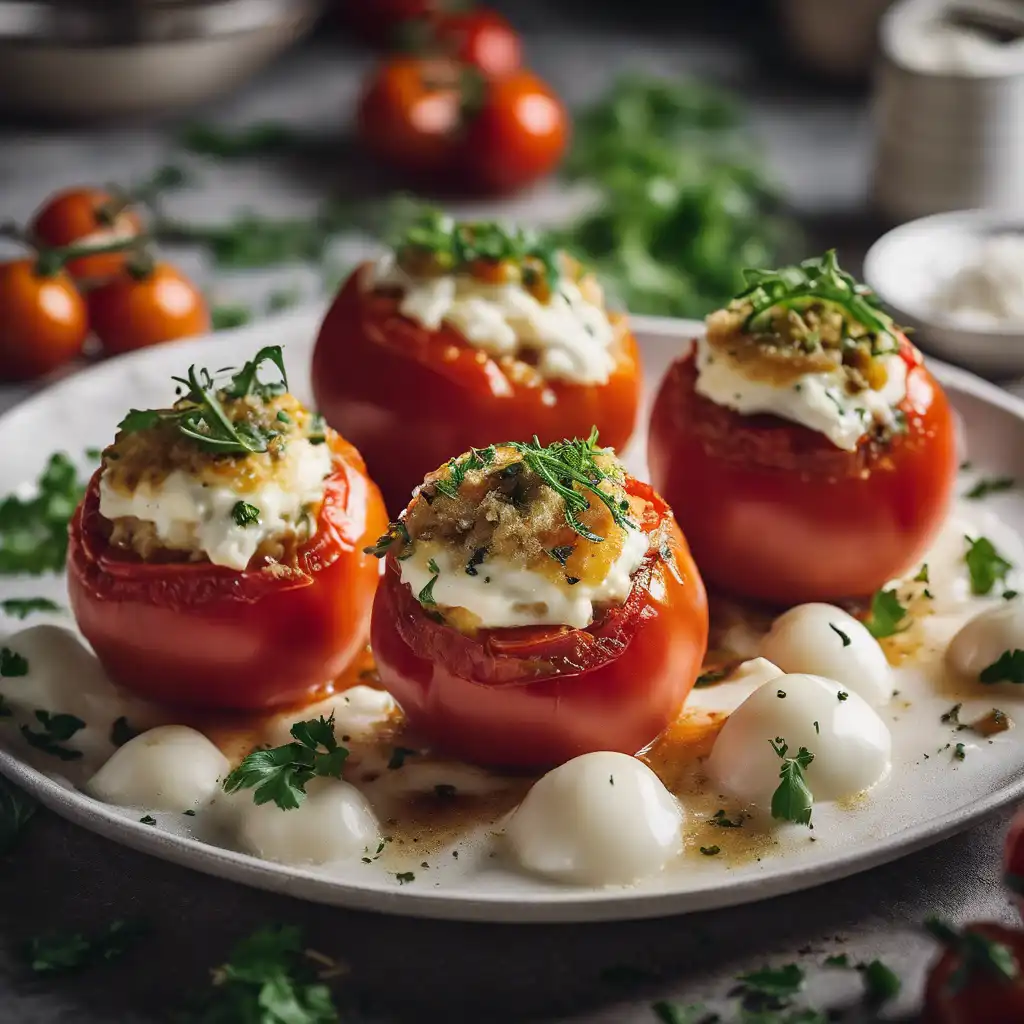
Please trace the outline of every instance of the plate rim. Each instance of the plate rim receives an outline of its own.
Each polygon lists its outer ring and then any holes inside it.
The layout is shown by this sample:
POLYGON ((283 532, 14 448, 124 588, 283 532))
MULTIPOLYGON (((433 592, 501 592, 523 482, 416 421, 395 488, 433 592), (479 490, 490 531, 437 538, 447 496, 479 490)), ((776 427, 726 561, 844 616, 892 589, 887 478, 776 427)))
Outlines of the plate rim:
MULTIPOLYGON (((842 853, 821 864, 813 864, 767 878, 755 876, 685 893, 640 892, 625 888, 554 888, 541 899, 518 892, 485 892, 469 897, 420 887, 398 888, 373 880, 355 885, 310 868, 280 864, 133 821, 70 785, 62 784, 6 750, 0 750, 0 774, 20 786, 43 805, 72 823, 139 852, 233 882, 324 904, 418 918, 504 923, 569 923, 659 918, 747 904, 824 885, 901 858, 962 831, 1024 795, 1024 768, 1006 784, 968 805, 891 834, 865 848, 842 853)), ((929 366, 943 385, 1006 412, 1024 424, 1024 400, 963 369, 930 358, 929 366)), ((241 327, 170 344, 183 353, 223 342, 314 327, 323 309, 310 307, 241 327)), ((153 354, 148 349, 84 369, 30 394, 0 415, 0 428, 31 405, 41 393, 61 390, 72 381, 104 377, 112 367, 143 362, 153 354)), ((702 330, 701 322, 661 317, 631 316, 633 332, 670 342, 684 342, 702 330)))

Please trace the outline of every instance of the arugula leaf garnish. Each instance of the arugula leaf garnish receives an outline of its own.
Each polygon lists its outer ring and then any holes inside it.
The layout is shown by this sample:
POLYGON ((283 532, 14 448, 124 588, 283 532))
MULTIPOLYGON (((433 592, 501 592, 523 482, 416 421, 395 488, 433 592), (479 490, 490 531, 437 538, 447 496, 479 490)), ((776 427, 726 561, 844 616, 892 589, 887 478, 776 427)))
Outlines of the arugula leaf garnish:
POLYGON ((985 667, 979 674, 979 682, 986 684, 993 684, 1001 682, 1007 682, 1017 684, 1024 684, 1024 650, 1016 649, 1004 651, 995 662, 985 667))
POLYGON ((52 455, 37 482, 37 491, 34 497, 24 498, 15 493, 0 500, 0 574, 22 574, 39 575, 49 572, 59 572, 65 565, 68 541, 68 523, 86 487, 79 481, 75 467, 66 454, 59 452, 52 455))
POLYGON ((972 594, 981 596, 989 594, 997 582, 1003 582, 1013 565, 1000 555, 990 540, 984 537, 974 538, 964 536, 969 548, 963 557, 968 567, 972 594))
POLYGON ((42 726, 42 730, 34 730, 25 724, 20 727, 20 732, 27 743, 32 747, 64 761, 72 761, 81 759, 83 755, 81 750, 64 746, 66 742, 70 740, 82 729, 86 727, 86 723, 75 715, 63 713, 51 713, 45 710, 39 709, 34 712, 35 719, 42 726))
POLYGON ((14 848, 20 836, 37 809, 37 804, 21 790, 0 776, 0 856, 7 854, 14 848))
POLYGON ((900 601, 895 589, 878 591, 873 595, 869 615, 864 621, 865 626, 874 638, 880 639, 892 636, 907 629, 910 624, 907 613, 907 609, 900 601))
POLYGON ((48 598, 40 597, 30 598, 11 598, 0 601, 0 608, 6 614, 19 619, 24 620, 30 615, 37 612, 55 612, 61 610, 61 606, 48 598))
POLYGON ((773 795, 771 803, 771 815, 775 819, 788 821, 808 826, 812 820, 813 796, 805 781, 803 771, 814 761, 814 755, 804 747, 800 747, 795 757, 788 757, 788 746, 782 737, 776 737, 775 741, 769 741, 773 749, 782 762, 780 770, 780 783, 773 795))
POLYGON ((253 800, 258 806, 271 801, 283 810, 297 809, 305 799, 307 783, 315 777, 340 778, 348 752, 347 748, 339 746, 335 736, 334 713, 327 719, 322 718, 295 723, 290 731, 294 741, 275 748, 254 750, 224 779, 223 788, 228 794, 243 789, 254 789, 253 800))

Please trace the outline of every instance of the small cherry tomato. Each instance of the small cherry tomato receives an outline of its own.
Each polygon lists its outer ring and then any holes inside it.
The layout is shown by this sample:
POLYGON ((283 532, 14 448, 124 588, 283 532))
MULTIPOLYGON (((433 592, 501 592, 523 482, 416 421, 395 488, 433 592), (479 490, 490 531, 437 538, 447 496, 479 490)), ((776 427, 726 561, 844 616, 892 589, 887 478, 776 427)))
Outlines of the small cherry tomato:
POLYGON ((926 984, 924 1024, 1018 1024, 1024 1020, 1024 932, 994 923, 967 924, 959 933, 940 925, 934 929, 946 948, 931 970, 926 984))
MULTIPOLYGON (((137 213, 129 208, 123 208, 115 197, 106 191, 90 188, 73 188, 58 193, 48 199, 34 215, 28 228, 28 235, 33 244, 52 248, 69 246, 73 243, 102 244, 135 237, 142 231, 142 223, 137 213)), ((117 273, 124 265, 127 256, 121 253, 107 253, 70 260, 66 269, 76 279, 101 279, 117 273)))
POLYGON ((647 503, 641 529, 650 534, 660 530, 671 553, 668 559, 652 549, 633 577, 631 592, 623 606, 610 608, 586 629, 555 626, 481 630, 472 638, 429 616, 402 578, 394 552, 387 556, 384 576, 374 602, 370 637, 382 684, 398 700, 413 729, 451 755, 482 765, 533 769, 554 766, 586 752, 605 750, 634 754, 648 744, 676 718, 700 670, 708 635, 708 610, 703 584, 669 508, 648 485, 626 476, 626 492, 647 503))
POLYGON ((81 351, 88 333, 86 306, 70 276, 63 269, 51 274, 40 273, 35 259, 23 259, 0 264, 0 379, 7 381, 28 380, 45 374, 73 360, 81 351))
POLYGON ((522 379, 495 358, 468 344, 458 330, 445 324, 432 331, 399 314, 400 298, 365 288, 361 281, 371 268, 357 268, 337 296, 321 327, 313 358, 312 376, 315 399, 328 422, 359 446, 390 510, 403 509, 414 486, 451 455, 498 438, 538 437, 543 445, 570 436, 586 437, 596 424, 603 444, 621 451, 632 434, 640 398, 640 365, 637 347, 624 316, 614 319, 617 335, 612 350, 616 363, 606 383, 578 384, 534 376, 522 379))
POLYGON ((316 533, 299 552, 299 571, 280 573, 268 568, 238 571, 204 562, 148 563, 109 545, 109 526, 99 512, 99 471, 72 519, 68 555, 69 595, 77 623, 112 680, 148 699, 174 706, 229 710, 253 710, 306 702, 317 697, 364 647, 379 565, 362 550, 384 530, 388 520, 379 494, 354 447, 335 435, 329 436, 336 467, 327 482, 316 533))
POLYGON ((465 11, 441 14, 429 20, 428 31, 432 31, 438 45, 446 54, 464 64, 476 67, 486 75, 494 77, 505 75, 517 70, 521 65, 522 48, 519 36, 505 18, 493 10, 482 8, 465 11))
POLYGON ((372 156, 400 171, 421 178, 435 176, 450 167, 455 153, 455 136, 460 116, 460 71, 449 61, 399 58, 381 64, 373 74, 359 102, 357 114, 358 136, 372 156))
POLYGON ((463 140, 459 153, 459 170, 469 189, 485 193, 509 193, 551 173, 561 160, 569 139, 569 119, 563 103, 544 82, 528 70, 520 70, 483 83, 481 102, 466 114, 463 140))
POLYGON ((842 450, 816 431, 769 415, 743 416, 696 393, 697 372, 692 354, 680 359, 669 370, 658 391, 651 418, 648 451, 652 481, 671 504, 709 585, 741 596, 783 605, 866 596, 917 563, 945 519, 957 470, 954 421, 947 397, 905 337, 901 349, 908 366, 907 395, 900 407, 906 418, 906 430, 881 443, 866 437, 855 451, 842 450))
POLYGON ((210 330, 211 322, 208 304, 197 288, 171 264, 159 263, 138 273, 128 267, 113 279, 91 291, 86 298, 91 326, 107 354, 114 355, 178 339, 202 334, 210 330))

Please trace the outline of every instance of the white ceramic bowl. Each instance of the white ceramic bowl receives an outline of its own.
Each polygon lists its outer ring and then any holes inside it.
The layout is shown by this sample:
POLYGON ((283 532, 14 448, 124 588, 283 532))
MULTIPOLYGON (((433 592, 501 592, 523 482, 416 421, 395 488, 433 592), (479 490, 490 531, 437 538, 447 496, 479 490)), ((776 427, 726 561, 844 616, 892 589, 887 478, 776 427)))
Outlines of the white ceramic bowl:
POLYGON ((1024 217, 1016 221, 994 210, 970 210, 924 217, 888 232, 871 247, 864 262, 864 280, 890 309, 898 322, 915 330, 915 340, 924 349, 991 377, 1024 375, 1024 326, 1000 329, 968 326, 953 316, 935 309, 935 296, 959 269, 973 262, 984 240, 993 235, 1016 231, 1024 233, 1024 217))

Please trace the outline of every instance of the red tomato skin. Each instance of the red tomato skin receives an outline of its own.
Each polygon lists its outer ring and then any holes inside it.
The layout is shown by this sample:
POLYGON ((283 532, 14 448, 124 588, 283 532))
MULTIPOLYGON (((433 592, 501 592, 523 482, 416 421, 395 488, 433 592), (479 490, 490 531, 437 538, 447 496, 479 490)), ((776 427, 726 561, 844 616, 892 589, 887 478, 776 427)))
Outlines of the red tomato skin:
POLYGON ((521 39, 506 19, 496 12, 485 8, 466 11, 439 15, 435 19, 437 37, 441 45, 448 47, 452 55, 462 63, 475 67, 488 76, 497 77, 509 74, 520 68, 522 56, 521 39))
POLYGON ((444 324, 433 332, 398 314, 398 300, 364 290, 359 279, 369 268, 358 268, 342 288, 323 323, 314 352, 312 374, 316 403, 330 424, 360 448, 389 508, 397 514, 426 475, 454 454, 500 440, 526 440, 536 434, 544 445, 565 437, 587 436, 596 424, 602 444, 622 451, 633 432, 640 399, 640 359, 635 340, 621 320, 615 370, 604 385, 578 385, 553 380, 540 385, 512 381, 495 359, 468 345, 460 333, 444 324))
POLYGON ((109 355, 116 355, 167 342, 207 333, 211 328, 209 306, 200 291, 171 264, 158 263, 150 273, 140 279, 126 270, 88 293, 87 300, 90 323, 104 350, 109 355))
POLYGON ((530 184, 553 171, 564 154, 570 137, 569 118, 563 103, 549 86, 531 72, 522 69, 488 81, 482 105, 467 120, 458 160, 467 188, 485 194, 506 194, 530 184))
MULTIPOLYGON (((114 197, 104 190, 89 188, 71 188, 57 193, 48 199, 33 216, 28 228, 28 235, 35 243, 51 247, 64 247, 87 239, 98 244, 115 240, 116 235, 138 235, 142 229, 141 219, 135 211, 127 208, 118 215, 113 225, 105 224, 97 215, 97 210, 114 201, 114 197)), ((126 257, 123 253, 108 253, 69 261, 66 268, 73 278, 83 280, 95 280, 110 277, 123 268, 126 257)))
POLYGON ((1024 811, 1018 811, 1013 820, 1007 836, 1004 849, 1003 872, 1004 883, 1011 892, 1020 913, 1024 914, 1024 811))
POLYGON ((356 450, 340 439, 331 439, 337 467, 329 482, 316 533, 301 553, 307 572, 299 579, 279 578, 262 571, 238 571, 208 564, 146 564, 112 550, 99 531, 98 471, 71 522, 68 564, 70 602, 79 626, 114 683, 163 705, 210 710, 259 710, 306 703, 320 695, 361 649, 366 640, 373 596, 380 575, 376 559, 362 552, 388 525, 383 503, 356 450))
POLYGON ((676 718, 700 670, 708 639, 708 608, 703 584, 669 508, 647 485, 628 478, 627 490, 654 503, 643 528, 649 533, 665 522, 678 577, 652 552, 638 571, 627 602, 584 631, 562 627, 486 630, 471 638, 428 617, 401 577, 395 556, 387 556, 384 577, 374 603, 370 638, 383 686, 397 699, 412 728, 449 755, 481 765, 517 769, 544 769, 591 751, 608 750, 634 754, 651 742, 676 718), (565 670, 552 674, 539 663, 562 665, 565 670))
POLYGON ((661 385, 651 415, 648 456, 652 481, 671 503, 709 587, 779 606, 866 596, 916 564, 936 535, 948 510, 958 465, 953 414, 944 392, 907 342, 908 396, 902 405, 909 428, 884 447, 862 446, 855 452, 842 451, 817 432, 771 416, 743 417, 695 393, 696 369, 692 353, 673 363, 661 385))
POLYGON ((48 276, 39 276, 33 259, 23 259, 0 264, 0 381, 25 381, 44 375, 71 361, 80 354, 88 333, 86 306, 70 277, 63 270, 48 276))
MULTIPOLYGON (((967 986, 955 991, 950 991, 950 979, 960 963, 960 957, 953 951, 946 949, 932 967, 926 982, 923 1019, 923 1024, 1020 1024, 1024 1019, 1024 983, 1019 979, 1013 983, 1007 983, 981 969, 975 969, 967 986)), ((964 929, 1008 946, 1015 955, 1019 964, 1024 965, 1024 932, 996 923, 983 922, 965 925, 964 929)))

